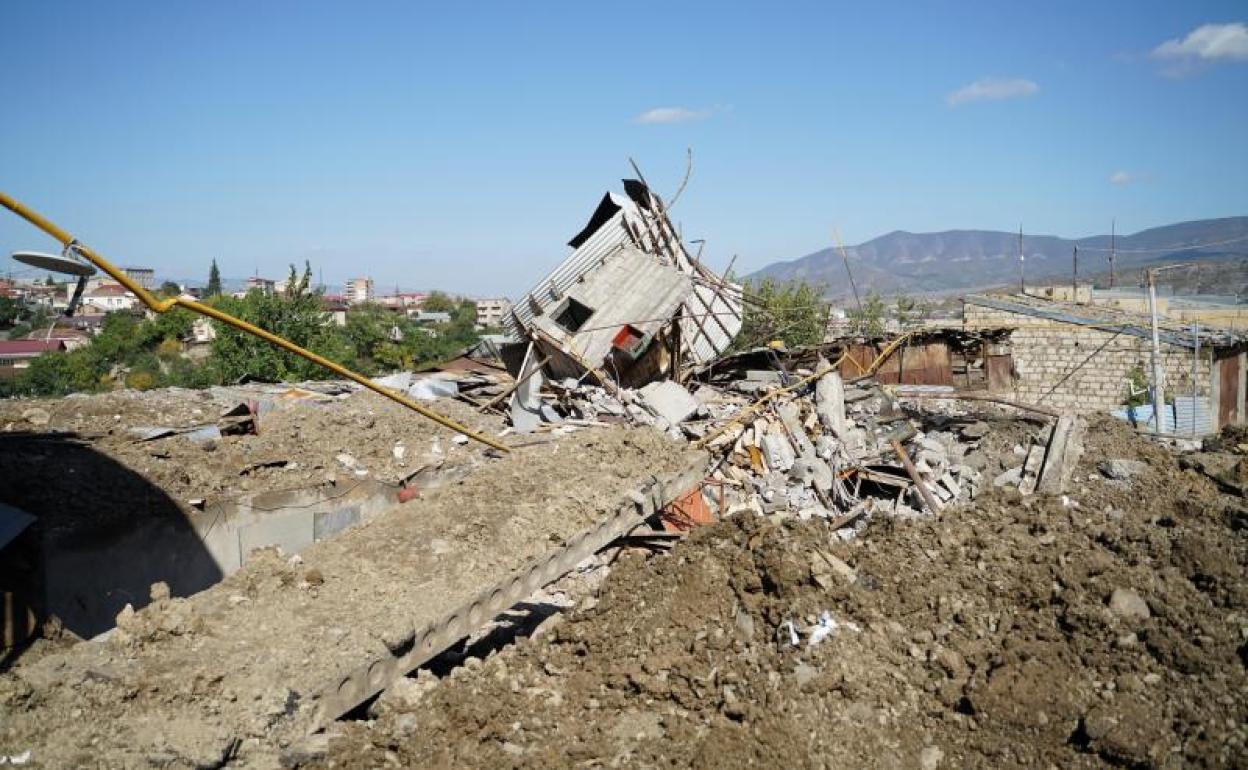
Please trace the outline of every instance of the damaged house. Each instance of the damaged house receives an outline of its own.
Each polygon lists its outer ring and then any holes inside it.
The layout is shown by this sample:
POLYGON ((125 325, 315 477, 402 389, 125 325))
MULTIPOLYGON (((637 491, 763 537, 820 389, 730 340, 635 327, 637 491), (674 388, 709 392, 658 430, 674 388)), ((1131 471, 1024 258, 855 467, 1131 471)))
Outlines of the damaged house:
POLYGON ((712 360, 727 350, 743 324, 741 287, 724 280, 687 251, 660 198, 639 180, 624 180, 624 194, 606 193, 584 228, 568 242, 574 251, 514 304, 504 321, 512 349, 506 357, 519 383, 510 403, 513 426, 522 432, 554 417, 538 398, 546 380, 589 380, 610 390, 621 387, 634 388, 662 379, 681 381, 689 369, 712 360))
MULTIPOLYGON (((1141 395, 1139 381, 1150 370, 1152 333, 1148 317, 1114 309, 1015 294, 1008 296, 971 295, 964 298, 964 332, 1004 334, 986 355, 990 389, 1026 403, 1083 413, 1119 409, 1129 395, 1141 395)), ((1174 327, 1168 324, 1158 333, 1167 405, 1162 424, 1165 431, 1188 435, 1202 435, 1245 422, 1246 344, 1243 335, 1209 326, 1174 327)), ((1151 422, 1151 407, 1140 407, 1140 422, 1151 422)))

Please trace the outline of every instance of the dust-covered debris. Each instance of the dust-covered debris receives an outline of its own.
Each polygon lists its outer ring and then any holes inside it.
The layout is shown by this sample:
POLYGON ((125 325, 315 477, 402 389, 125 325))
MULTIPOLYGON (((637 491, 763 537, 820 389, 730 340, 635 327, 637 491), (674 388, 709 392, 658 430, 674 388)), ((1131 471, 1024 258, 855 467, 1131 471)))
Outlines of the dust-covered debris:
POLYGON ((405 766, 783 766, 787 767, 1232 766, 1242 763, 1248 743, 1248 685, 1243 658, 1248 629, 1248 545, 1233 513, 1241 505, 1199 474, 1181 470, 1171 455, 1105 419, 1095 423, 1067 498, 992 490, 935 518, 874 518, 857 539, 842 542, 818 521, 774 520, 743 512, 693 534, 669 554, 650 560, 632 553, 620 558, 597 601, 566 618, 546 640, 523 641, 429 690, 413 705, 370 722, 346 724, 320 767, 381 763, 388 753, 405 766), (1110 452, 1148 466, 1127 485, 1103 478, 1096 462, 1110 452), (858 632, 823 633, 832 623, 856 625, 858 632))
MULTIPOLYGON (((399 648, 418 626, 439 619, 489 584, 493 584, 612 512, 641 479, 682 469, 699 456, 687 446, 647 430, 576 433, 553 443, 520 448, 334 538, 315 543, 293 558, 269 549, 255 552, 247 564, 217 585, 190 598, 170 598, 167 586, 156 585, 147 608, 123 611, 108 638, 20 661, 0 678, 0 752, 30 748, 45 766, 104 765, 216 766, 227 757, 244 766, 272 760, 316 722, 316 695, 372 656, 399 648)), ((388 441, 374 451, 390 456, 388 441)))

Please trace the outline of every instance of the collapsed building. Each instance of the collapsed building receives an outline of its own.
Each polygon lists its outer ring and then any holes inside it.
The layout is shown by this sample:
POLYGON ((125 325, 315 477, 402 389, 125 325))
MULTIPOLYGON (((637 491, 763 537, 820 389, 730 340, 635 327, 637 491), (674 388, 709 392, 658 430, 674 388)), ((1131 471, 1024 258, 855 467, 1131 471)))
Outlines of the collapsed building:
POLYGON ((643 181, 624 180, 624 194, 606 193, 583 229, 568 242, 574 251, 514 304, 504 323, 514 348, 504 356, 519 384, 511 400, 511 420, 518 431, 530 430, 552 414, 544 413, 538 394, 547 379, 588 379, 604 387, 638 387, 661 378, 682 379, 685 369, 708 362, 727 351, 743 322, 741 287, 716 274, 687 251, 660 198, 643 181))

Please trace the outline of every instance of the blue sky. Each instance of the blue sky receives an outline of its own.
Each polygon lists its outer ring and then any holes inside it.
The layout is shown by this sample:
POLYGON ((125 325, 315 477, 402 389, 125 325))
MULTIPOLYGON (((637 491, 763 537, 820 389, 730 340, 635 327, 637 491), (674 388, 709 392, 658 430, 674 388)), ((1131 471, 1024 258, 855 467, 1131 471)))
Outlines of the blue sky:
MULTIPOLYGON (((203 280, 214 256, 227 276, 282 275, 288 262, 310 259, 329 284, 363 272, 383 287, 440 287, 476 295, 520 294, 561 258, 601 194, 629 173, 627 157, 635 157, 659 192, 670 194, 683 174, 686 147, 694 150, 694 178, 674 212, 687 238, 706 238, 709 263, 721 269, 734 253, 746 270, 825 247, 835 226, 849 244, 891 231, 983 228, 1078 236, 1104 232, 1115 216, 1121 233, 1186 219, 1248 214, 1248 61, 1243 2, 855 3, 596 3, 34 2, 0 2, 0 189, 25 200, 119 263, 150 264, 163 274, 203 280)), ((47 239, 6 212, 0 216, 0 251, 51 246, 47 239)))

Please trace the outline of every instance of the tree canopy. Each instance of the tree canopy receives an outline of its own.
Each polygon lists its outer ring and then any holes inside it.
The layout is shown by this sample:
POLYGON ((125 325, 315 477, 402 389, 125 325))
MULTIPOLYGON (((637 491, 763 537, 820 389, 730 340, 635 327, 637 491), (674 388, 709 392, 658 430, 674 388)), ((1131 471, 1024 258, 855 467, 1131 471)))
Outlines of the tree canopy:
POLYGON ((778 340, 790 346, 820 344, 825 338, 830 307, 822 298, 822 287, 804 282, 779 282, 768 278, 755 285, 745 283, 745 291, 750 300, 746 304, 742 329, 737 338, 738 348, 747 348, 778 340))

